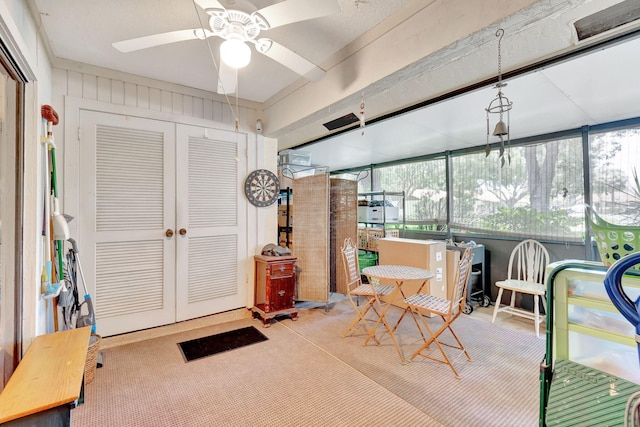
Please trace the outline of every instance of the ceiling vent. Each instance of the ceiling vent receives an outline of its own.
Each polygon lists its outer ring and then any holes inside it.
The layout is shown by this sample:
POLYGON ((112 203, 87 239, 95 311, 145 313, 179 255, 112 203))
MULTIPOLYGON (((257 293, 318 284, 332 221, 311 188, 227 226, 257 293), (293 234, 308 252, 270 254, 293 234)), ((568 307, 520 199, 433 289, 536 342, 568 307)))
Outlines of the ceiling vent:
POLYGON ((346 115, 323 124, 329 131, 333 130, 355 123, 359 121, 358 117, 354 113, 350 113, 346 115))
POLYGON ((640 2, 637 0, 627 0, 583 18, 574 23, 579 41, 592 37, 634 21, 640 19, 640 2))

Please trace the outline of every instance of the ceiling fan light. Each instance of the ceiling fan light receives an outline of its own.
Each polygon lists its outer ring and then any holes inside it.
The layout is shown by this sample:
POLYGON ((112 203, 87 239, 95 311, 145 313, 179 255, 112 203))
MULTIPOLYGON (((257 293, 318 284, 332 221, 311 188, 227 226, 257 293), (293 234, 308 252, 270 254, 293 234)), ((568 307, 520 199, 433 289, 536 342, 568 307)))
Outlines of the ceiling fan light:
POLYGON ((251 57, 251 50, 247 44, 240 40, 236 39, 230 39, 224 41, 220 46, 220 52, 221 60, 230 67, 237 69, 245 67, 249 64, 251 57))

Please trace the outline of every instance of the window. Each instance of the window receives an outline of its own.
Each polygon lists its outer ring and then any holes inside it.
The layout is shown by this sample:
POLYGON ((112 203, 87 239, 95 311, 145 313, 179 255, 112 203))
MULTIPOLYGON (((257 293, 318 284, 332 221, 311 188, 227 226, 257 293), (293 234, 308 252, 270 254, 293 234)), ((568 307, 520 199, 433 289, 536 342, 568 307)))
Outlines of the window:
POLYGON ((389 192, 405 192, 405 218, 406 224, 415 226, 410 228, 435 231, 446 231, 447 213, 446 167, 445 158, 432 159, 378 168, 374 172, 374 191, 381 190, 389 192))
POLYGON ((584 232, 583 209, 584 198, 581 138, 569 138, 507 148, 504 154, 506 161, 503 167, 495 150, 486 156, 484 151, 452 157, 452 184, 453 206, 451 227, 456 231, 567 241, 582 241, 584 232))
POLYGON ((640 128, 632 128, 591 134, 590 139, 591 183, 592 205, 596 212, 606 220, 611 223, 619 225, 640 225, 640 185, 637 160, 640 156, 640 128))
POLYGON ((371 176, 370 177, 371 172, 372 171, 368 169, 360 172, 358 176, 358 191, 359 193, 370 192, 372 191, 371 176))
MULTIPOLYGON (((371 167, 359 182, 358 192, 405 192, 405 219, 409 229, 428 231, 448 231, 458 234, 471 233, 520 239, 531 238, 542 240, 581 243, 585 241, 585 201, 583 149, 587 142, 580 130, 566 131, 567 137, 560 139, 541 139, 535 143, 513 145, 504 152, 505 163, 503 167, 495 148, 487 157, 482 146, 475 152, 448 153, 426 160, 415 159, 387 166, 371 167), (450 161, 450 180, 448 184, 446 163, 450 161), (451 212, 447 212, 449 193, 451 198, 451 212)), ((591 203, 596 212, 607 221, 617 225, 640 225, 640 168, 635 160, 640 158, 640 118, 624 122, 627 127, 622 129, 622 122, 611 123, 589 128, 590 187, 591 203)), ((394 206, 402 207, 392 199, 394 206)))

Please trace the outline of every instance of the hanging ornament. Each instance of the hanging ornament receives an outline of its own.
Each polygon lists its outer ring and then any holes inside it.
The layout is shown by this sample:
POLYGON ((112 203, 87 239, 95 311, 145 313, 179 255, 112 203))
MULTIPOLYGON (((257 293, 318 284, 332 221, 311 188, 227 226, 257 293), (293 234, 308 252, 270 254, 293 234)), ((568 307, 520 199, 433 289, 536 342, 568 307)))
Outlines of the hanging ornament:
MULTIPOLYGON (((365 105, 364 100, 362 95, 362 97, 360 107, 360 127, 363 128, 365 127, 365 115, 364 111, 365 105)), ((364 129, 362 129, 361 134, 362 135, 364 135, 364 129)))
POLYGON ((485 150, 486 157, 490 154, 491 149, 489 143, 490 136, 497 136, 500 140, 499 157, 501 161, 501 168, 505 163, 504 155, 505 151, 505 141, 506 139, 507 157, 509 165, 511 161, 510 150, 510 111, 513 104, 502 92, 502 88, 508 85, 502 82, 501 61, 501 41, 505 31, 501 28, 496 31, 496 37, 499 37, 498 48, 498 82, 494 87, 499 90, 497 96, 490 102, 489 106, 485 109, 487 114, 487 140, 485 150), (490 131, 490 114, 496 114, 499 118, 492 134, 490 131), (506 113, 506 124, 503 119, 506 113))

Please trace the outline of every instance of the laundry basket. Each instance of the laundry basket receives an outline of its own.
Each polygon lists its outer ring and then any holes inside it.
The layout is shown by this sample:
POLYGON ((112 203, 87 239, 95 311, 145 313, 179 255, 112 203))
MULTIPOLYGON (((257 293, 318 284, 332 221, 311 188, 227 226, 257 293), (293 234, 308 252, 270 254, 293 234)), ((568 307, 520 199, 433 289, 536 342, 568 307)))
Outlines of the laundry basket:
POLYGON ((97 360, 100 347, 101 340, 101 336, 97 334, 92 334, 90 337, 86 360, 85 364, 84 375, 84 382, 85 386, 90 383, 94 380, 97 366, 97 360))
MULTIPOLYGON (((586 205, 586 215, 593 233, 601 259, 604 265, 609 266, 621 258, 631 253, 640 252, 640 226, 624 226, 612 224, 603 219, 588 205, 586 205)), ((636 270, 640 270, 640 264, 632 268, 636 270)))
POLYGON ((362 270, 367 267, 374 266, 377 264, 378 259, 378 255, 374 253, 362 253, 358 255, 358 262, 360 270, 360 273, 362 273, 362 270))

